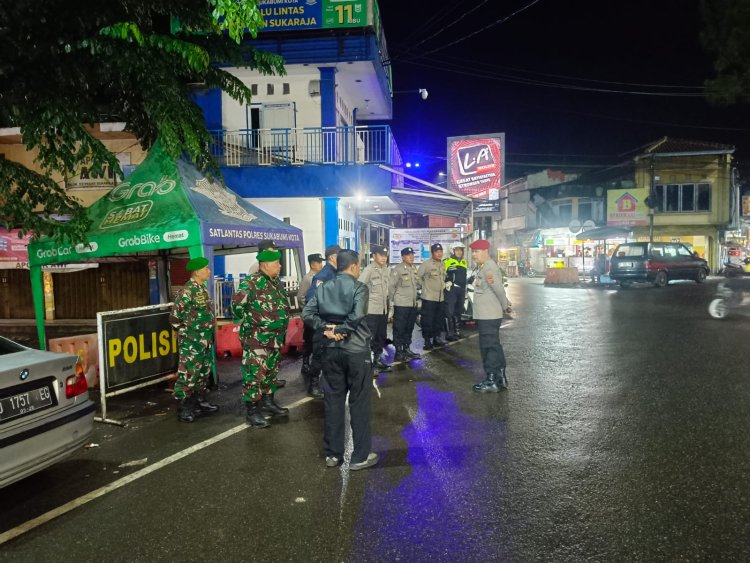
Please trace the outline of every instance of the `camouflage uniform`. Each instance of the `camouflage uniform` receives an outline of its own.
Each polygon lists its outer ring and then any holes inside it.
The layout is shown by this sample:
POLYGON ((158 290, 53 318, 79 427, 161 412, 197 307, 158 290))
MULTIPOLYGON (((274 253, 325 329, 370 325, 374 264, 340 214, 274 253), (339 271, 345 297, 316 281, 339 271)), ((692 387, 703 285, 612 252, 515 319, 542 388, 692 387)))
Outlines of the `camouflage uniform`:
POLYGON ((276 390, 275 381, 278 375, 281 358, 281 348, 285 342, 286 330, 289 321, 290 311, 287 293, 278 278, 272 279, 259 271, 244 278, 234 296, 232 304, 235 322, 240 324, 239 336, 243 349, 242 364, 243 402, 258 402, 262 395, 273 394, 276 390))
POLYGON ((177 335, 179 354, 177 378, 174 387, 174 396, 178 399, 185 399, 201 393, 205 389, 207 381, 210 376, 212 363, 212 346, 214 338, 215 320, 213 308, 206 287, 191 278, 176 296, 169 320, 177 335))

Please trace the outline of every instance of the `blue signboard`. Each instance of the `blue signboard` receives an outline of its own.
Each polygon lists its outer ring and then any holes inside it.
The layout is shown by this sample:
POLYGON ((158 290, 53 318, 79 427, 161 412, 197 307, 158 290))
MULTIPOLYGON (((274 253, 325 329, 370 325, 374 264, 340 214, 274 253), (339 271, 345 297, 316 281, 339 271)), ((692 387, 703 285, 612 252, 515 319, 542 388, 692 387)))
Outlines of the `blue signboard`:
POLYGON ((266 26, 262 31, 268 32, 293 30, 314 29, 322 27, 322 0, 260 0, 259 5, 260 12, 263 16, 266 26))

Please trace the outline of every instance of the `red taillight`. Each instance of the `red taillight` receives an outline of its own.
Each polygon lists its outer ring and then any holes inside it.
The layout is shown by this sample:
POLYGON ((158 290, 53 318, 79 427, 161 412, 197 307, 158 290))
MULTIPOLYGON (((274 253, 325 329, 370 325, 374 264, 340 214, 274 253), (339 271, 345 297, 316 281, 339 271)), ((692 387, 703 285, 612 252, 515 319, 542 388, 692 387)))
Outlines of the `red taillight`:
POLYGON ((66 379, 65 392, 67 398, 72 398, 88 392, 88 386, 83 368, 80 362, 77 362, 75 368, 75 375, 71 375, 66 379))
POLYGON ((656 265, 651 262, 651 260, 646 260, 644 263, 646 270, 658 269, 656 265))

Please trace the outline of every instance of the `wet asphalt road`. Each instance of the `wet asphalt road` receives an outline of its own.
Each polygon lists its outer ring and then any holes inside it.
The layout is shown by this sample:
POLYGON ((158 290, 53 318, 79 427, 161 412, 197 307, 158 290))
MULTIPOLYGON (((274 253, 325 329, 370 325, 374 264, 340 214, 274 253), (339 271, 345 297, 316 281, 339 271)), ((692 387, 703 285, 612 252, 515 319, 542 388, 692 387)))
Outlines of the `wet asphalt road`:
MULTIPOLYGON (((214 396, 222 405, 222 414, 189 425, 176 423, 170 395, 159 387, 120 398, 111 414, 130 422, 126 428, 98 424, 93 441, 100 445, 0 492, 0 533, 99 488, 157 465, 162 459, 231 429, 238 431, 99 497, 0 546, 0 561, 105 560, 112 561, 530 561, 747 561, 750 557, 750 380, 743 362, 750 324, 748 315, 712 321, 706 309, 716 282, 618 290, 546 287, 536 280, 512 280, 509 290, 517 318, 503 326, 510 390, 500 395, 476 395, 470 386, 482 377, 477 338, 470 328, 464 341, 378 377, 380 396, 373 394, 374 449, 382 456, 378 467, 357 473, 325 468, 321 457, 322 403, 303 400, 286 420, 267 430, 243 430, 235 360, 221 363, 222 386, 214 396)), ((300 361, 289 361, 283 371, 292 381, 277 396, 282 405, 304 398, 296 376, 300 361)))

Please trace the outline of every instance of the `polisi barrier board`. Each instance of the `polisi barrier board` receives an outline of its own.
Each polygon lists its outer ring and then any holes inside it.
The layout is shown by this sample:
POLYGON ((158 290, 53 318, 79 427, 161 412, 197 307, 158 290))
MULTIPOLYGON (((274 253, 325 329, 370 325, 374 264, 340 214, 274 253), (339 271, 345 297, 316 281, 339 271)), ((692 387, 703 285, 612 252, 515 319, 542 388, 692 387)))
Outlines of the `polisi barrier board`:
POLYGON ((178 353, 176 337, 169 322, 169 317, 172 307, 172 303, 114 311, 97 313, 97 328, 99 339, 100 384, 102 408, 101 422, 115 422, 107 418, 106 398, 121 394, 174 377, 177 371, 178 353))

